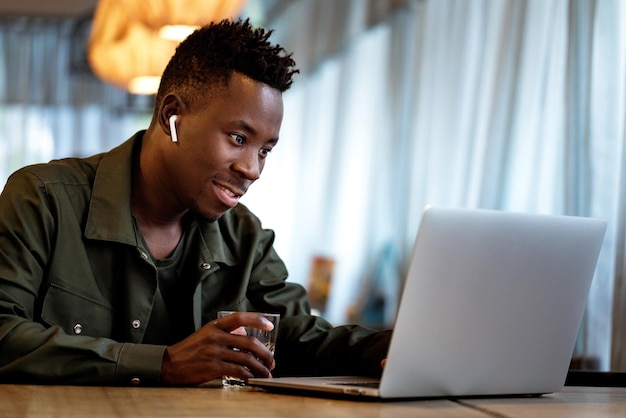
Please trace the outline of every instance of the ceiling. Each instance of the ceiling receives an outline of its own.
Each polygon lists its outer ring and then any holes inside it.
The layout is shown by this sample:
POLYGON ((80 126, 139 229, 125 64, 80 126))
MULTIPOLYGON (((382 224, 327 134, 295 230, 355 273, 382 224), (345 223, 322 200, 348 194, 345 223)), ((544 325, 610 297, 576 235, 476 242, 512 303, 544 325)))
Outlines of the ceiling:
MULTIPOLYGON (((0 0, 0 17, 24 16, 35 17, 57 17, 66 18, 83 17, 92 14, 96 7, 98 0, 0 0)), ((252 18, 252 20, 262 24, 267 19, 273 16, 295 0, 248 0, 248 6, 244 10, 245 15, 252 18)))
POLYGON ((93 11, 97 3, 97 0, 4 0, 0 0, 0 16, 35 16, 58 17, 67 17, 82 16, 93 11))

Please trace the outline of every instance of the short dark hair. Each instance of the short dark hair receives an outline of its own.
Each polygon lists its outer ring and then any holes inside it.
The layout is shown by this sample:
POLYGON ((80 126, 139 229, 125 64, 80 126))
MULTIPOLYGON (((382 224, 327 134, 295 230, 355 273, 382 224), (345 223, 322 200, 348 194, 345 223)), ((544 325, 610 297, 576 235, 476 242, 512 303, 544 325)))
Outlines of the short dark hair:
POLYGON ((280 45, 273 45, 268 40, 273 31, 253 27, 247 19, 243 21, 239 19, 235 21, 226 20, 216 23, 212 23, 197 30, 179 44, 175 53, 164 70, 156 98, 157 110, 166 95, 175 91, 184 100, 192 103, 203 98, 212 85, 220 82, 225 86, 234 72, 241 73, 255 80, 266 84, 283 92, 290 88, 293 74, 298 73, 291 53, 287 53, 280 45))

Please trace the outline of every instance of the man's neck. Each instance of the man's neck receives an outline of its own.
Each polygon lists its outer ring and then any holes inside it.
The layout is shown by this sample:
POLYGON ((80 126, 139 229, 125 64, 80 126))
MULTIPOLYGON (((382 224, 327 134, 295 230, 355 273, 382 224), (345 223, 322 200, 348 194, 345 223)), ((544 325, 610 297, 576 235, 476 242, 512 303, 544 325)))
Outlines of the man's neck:
MULTIPOLYGON (((149 178, 143 174, 159 167, 150 168, 151 160, 140 152, 136 158, 133 171, 131 204, 140 232, 153 255, 158 259, 167 258, 175 249, 182 236, 183 230, 183 217, 185 213, 168 210, 165 188, 156 186, 153 180, 157 177, 149 178)), ((146 147, 145 138, 141 148, 146 147)))

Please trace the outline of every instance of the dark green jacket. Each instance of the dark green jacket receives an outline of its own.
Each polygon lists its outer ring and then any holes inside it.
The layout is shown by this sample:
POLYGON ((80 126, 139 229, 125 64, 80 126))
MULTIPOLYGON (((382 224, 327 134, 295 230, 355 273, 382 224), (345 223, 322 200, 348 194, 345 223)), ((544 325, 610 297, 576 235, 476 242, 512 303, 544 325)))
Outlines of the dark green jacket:
MULTIPOLYGON (((156 267, 134 225, 130 203, 133 154, 138 151, 143 133, 141 132, 110 152, 83 159, 66 159, 23 168, 10 177, 0 199, 0 382, 72 383, 91 384, 129 384, 132 378, 146 384, 159 384, 162 357, 167 343, 153 334, 148 342, 145 335, 158 292, 156 267)), ((389 340, 389 332, 375 333, 367 328, 347 326, 334 328, 321 318, 310 316, 306 293, 300 285, 287 282, 287 270, 273 249, 274 232, 262 229, 258 219, 243 205, 238 205, 215 223, 194 217, 185 233, 188 244, 178 273, 193 282, 193 322, 196 329, 215 318, 217 310, 243 310, 281 313, 281 321, 276 351, 277 375, 328 374, 378 374, 389 340)))

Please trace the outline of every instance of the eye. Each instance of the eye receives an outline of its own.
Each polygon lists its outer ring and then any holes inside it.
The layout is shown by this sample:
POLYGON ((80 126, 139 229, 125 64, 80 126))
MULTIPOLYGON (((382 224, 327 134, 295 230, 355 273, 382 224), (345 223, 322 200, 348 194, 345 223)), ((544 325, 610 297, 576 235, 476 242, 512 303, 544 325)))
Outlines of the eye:
POLYGON ((246 140, 245 136, 235 133, 230 133, 229 135, 233 140, 235 142, 240 145, 244 145, 246 140))
POLYGON ((262 158, 264 158, 268 156, 272 151, 272 148, 263 148, 260 150, 260 154, 262 158))

